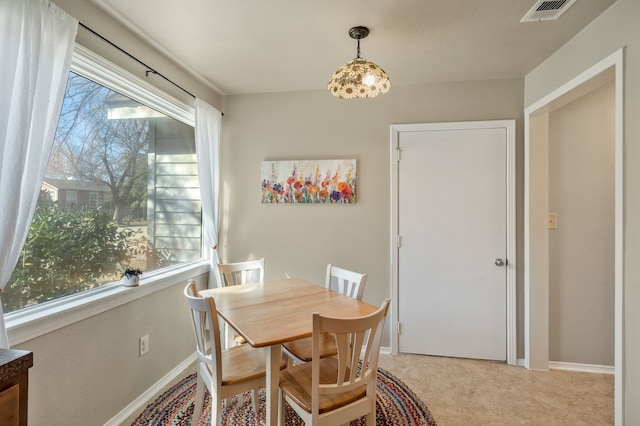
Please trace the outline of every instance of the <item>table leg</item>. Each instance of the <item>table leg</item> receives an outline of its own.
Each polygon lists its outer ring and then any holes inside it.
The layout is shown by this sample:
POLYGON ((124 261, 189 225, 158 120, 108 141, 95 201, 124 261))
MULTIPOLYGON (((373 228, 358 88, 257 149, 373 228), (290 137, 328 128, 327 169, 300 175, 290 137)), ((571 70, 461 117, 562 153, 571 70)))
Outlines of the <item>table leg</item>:
POLYGON ((278 416, 279 412, 278 407, 279 378, 281 353, 281 344, 275 344, 266 348, 266 399, 266 426, 272 425, 274 426, 278 424, 278 416))

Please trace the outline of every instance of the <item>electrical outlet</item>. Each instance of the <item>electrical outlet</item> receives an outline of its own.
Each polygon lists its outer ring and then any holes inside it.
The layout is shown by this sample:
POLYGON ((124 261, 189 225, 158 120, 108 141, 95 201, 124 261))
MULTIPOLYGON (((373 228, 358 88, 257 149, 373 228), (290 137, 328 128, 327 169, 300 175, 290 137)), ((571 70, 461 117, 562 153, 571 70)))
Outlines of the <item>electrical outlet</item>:
POLYGON ((149 335, 147 334, 139 338, 139 356, 143 356, 145 354, 149 351, 149 335))

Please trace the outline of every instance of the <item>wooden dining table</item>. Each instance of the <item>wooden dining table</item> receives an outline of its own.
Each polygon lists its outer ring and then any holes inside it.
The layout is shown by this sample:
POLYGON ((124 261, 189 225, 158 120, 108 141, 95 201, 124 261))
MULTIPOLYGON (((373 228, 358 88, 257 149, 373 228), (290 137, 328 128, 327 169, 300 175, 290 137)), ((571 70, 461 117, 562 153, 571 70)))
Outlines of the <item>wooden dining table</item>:
POLYGON ((344 318, 363 316, 374 312, 377 307, 362 301, 357 300, 319 285, 299 279, 283 279, 253 284, 247 284, 204 290, 200 292, 203 297, 214 297, 218 314, 225 321, 252 346, 258 348, 266 348, 266 425, 276 425, 278 421, 279 362, 282 356, 280 344, 312 335, 312 313, 317 312, 323 315, 344 318))

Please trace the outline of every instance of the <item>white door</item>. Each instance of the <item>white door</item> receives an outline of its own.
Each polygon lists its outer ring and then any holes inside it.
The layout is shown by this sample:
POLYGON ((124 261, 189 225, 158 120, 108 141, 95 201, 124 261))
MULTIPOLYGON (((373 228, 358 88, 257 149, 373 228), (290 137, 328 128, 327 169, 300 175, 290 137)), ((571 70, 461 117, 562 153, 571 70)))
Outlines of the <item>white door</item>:
POLYGON ((507 130, 504 126, 477 128, 459 123, 461 128, 438 128, 416 131, 402 131, 398 135, 399 160, 397 166, 397 221, 398 239, 397 268, 398 326, 398 350, 402 352, 497 360, 506 360, 507 349, 507 130))

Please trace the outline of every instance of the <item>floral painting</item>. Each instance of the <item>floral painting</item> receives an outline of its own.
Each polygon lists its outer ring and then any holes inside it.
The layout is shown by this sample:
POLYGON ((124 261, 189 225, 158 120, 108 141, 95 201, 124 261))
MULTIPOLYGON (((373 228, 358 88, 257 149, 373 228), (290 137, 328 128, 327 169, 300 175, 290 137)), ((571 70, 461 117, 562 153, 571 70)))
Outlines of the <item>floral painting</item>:
POLYGON ((340 159, 338 160, 305 160, 283 161, 263 161, 261 167, 262 191, 262 203, 351 204, 356 203, 356 159, 340 159))

